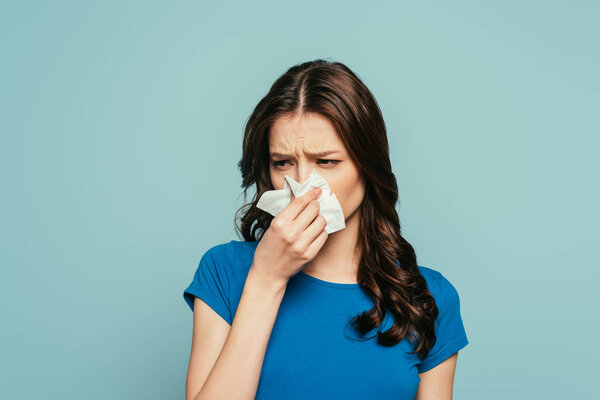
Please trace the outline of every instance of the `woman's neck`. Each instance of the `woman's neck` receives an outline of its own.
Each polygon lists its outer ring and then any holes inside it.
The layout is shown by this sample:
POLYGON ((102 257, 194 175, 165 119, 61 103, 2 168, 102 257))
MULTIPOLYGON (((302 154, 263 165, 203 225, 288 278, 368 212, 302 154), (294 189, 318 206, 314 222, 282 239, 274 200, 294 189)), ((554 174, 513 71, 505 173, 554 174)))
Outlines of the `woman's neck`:
POLYGON ((360 216, 359 210, 358 210, 345 221, 346 227, 329 235, 325 243, 315 258, 305 265, 302 270, 308 274, 317 278, 327 281, 339 283, 357 283, 357 278, 358 264, 359 260, 355 253, 358 236, 360 216))

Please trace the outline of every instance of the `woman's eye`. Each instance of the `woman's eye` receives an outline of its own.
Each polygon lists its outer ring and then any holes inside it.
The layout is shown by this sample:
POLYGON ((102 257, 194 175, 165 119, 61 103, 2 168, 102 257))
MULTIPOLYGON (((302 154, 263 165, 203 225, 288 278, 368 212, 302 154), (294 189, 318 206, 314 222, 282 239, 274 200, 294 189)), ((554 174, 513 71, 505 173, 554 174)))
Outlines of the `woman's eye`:
MULTIPOLYGON (((321 159, 317 161, 319 162, 318 163, 324 162, 320 165, 337 165, 339 162, 339 160, 329 160, 321 159)), ((286 160, 282 160, 280 161, 274 161, 273 160, 272 165, 276 167, 280 167, 285 166, 281 164, 284 163, 289 162, 286 160)))
POLYGON ((336 160, 318 160, 320 161, 329 162, 332 164, 323 164, 326 165, 335 165, 340 161, 336 160))

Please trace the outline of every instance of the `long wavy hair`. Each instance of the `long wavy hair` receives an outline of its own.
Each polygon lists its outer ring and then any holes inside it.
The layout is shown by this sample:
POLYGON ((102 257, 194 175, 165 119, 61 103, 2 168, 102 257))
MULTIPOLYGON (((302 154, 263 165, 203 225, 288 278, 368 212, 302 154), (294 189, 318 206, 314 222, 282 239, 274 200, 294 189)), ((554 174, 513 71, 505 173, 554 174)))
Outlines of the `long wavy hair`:
POLYGON ((277 79, 268 92, 259 102, 246 122, 243 141, 243 155, 238 164, 243 180, 244 205, 236 211, 234 221, 238 220, 238 213, 242 213, 239 229, 235 221, 236 230, 247 241, 259 241, 274 217, 255 206, 263 192, 274 189, 269 174, 269 129, 278 117, 308 113, 318 113, 329 118, 365 181, 365 195, 360 207, 359 235, 356 246, 359 257, 357 279, 362 288, 374 302, 374 307, 352 318, 351 325, 362 337, 381 325, 388 311, 394 318, 394 324, 385 331, 377 330, 377 340, 380 345, 393 346, 406 337, 412 342, 417 344, 412 352, 424 359, 435 342, 434 322, 438 315, 438 308, 419 270, 414 249, 402 236, 396 205, 398 198, 397 182, 391 166, 385 123, 380 109, 373 95, 357 75, 342 63, 319 59, 294 65, 277 79), (247 202, 247 191, 253 184, 257 190, 251 202, 247 202))

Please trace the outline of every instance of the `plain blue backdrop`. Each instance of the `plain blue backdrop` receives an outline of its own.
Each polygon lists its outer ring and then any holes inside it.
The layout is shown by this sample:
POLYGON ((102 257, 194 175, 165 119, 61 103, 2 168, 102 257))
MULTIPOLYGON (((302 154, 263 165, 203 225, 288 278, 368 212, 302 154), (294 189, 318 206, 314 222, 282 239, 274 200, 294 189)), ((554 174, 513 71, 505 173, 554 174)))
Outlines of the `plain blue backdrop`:
POLYGON ((599 210, 598 112, 599 106, 598 1, 519 1, 359 1, 246 2, 160 1, 2 1, 0 8, 0 215, 1 399, 183 399, 193 317, 182 296, 205 249, 236 238, 232 217, 242 202, 239 170, 243 127, 252 110, 276 78, 294 64, 320 57, 342 62, 355 71, 373 92, 384 114, 400 197, 399 210, 404 236, 415 246, 419 264, 440 270, 460 292, 462 314, 470 344, 459 355, 454 387, 456 399, 590 399, 597 395, 598 349, 599 210))

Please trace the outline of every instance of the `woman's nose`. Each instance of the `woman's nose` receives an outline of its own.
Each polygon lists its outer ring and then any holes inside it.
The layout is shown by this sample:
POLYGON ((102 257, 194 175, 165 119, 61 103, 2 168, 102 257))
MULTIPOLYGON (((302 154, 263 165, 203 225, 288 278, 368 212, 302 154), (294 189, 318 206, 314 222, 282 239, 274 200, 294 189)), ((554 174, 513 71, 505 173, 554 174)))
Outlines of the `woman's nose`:
POLYGON ((296 174, 295 180, 301 184, 303 184, 308 178, 311 172, 310 167, 307 165, 299 165, 297 169, 296 174))

